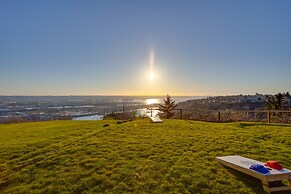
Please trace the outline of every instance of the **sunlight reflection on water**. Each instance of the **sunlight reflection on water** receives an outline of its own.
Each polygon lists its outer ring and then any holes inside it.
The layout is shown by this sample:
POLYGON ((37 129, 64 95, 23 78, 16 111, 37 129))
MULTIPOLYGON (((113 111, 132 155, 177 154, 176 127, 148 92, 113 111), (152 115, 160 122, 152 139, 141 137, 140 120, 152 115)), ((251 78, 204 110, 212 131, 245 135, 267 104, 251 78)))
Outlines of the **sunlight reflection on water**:
MULTIPOLYGON (((152 110, 152 113, 150 109, 144 108, 142 109, 138 109, 137 112, 138 115, 141 116, 152 117, 150 116, 156 117, 159 112, 158 110, 152 110)), ((159 107, 154 107, 157 108, 159 107)))
POLYGON ((146 104, 148 105, 157 104, 161 103, 161 99, 146 99, 146 104))

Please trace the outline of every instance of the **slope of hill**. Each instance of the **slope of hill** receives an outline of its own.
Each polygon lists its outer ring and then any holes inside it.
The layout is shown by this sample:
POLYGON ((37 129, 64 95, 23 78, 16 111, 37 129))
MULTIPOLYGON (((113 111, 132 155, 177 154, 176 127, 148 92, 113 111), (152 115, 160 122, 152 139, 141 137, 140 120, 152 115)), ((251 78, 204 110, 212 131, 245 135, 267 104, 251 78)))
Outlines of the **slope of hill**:
POLYGON ((178 103, 178 104, 177 108, 182 109, 193 109, 206 110, 204 111, 211 110, 248 110, 265 109, 265 102, 261 100, 255 100, 254 97, 250 100, 243 100, 239 99, 244 97, 239 96, 220 96, 218 97, 210 97, 203 99, 198 99, 190 100, 178 103))
POLYGON ((261 183, 257 180, 235 171, 224 167, 215 161, 215 156, 234 155, 239 155, 262 161, 277 160, 287 168, 291 169, 291 125, 268 125, 257 123, 229 123, 225 124, 197 122, 178 120, 166 120, 160 124, 152 124, 146 119, 120 123, 108 120, 100 121, 59 121, 0 125, 0 193, 13 193, 17 192, 24 193, 31 191, 35 193, 70 193, 93 192, 102 193, 106 192, 121 193, 129 192, 136 193, 165 193, 169 192, 182 193, 263 193, 261 183))

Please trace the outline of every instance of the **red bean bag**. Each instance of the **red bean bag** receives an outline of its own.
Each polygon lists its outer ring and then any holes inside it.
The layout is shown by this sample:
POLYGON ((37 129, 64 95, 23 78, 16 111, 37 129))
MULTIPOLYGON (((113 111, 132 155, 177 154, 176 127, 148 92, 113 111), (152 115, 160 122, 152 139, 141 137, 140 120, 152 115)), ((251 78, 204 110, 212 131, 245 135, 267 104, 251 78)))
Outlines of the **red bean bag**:
POLYGON ((278 161, 269 161, 264 164, 264 165, 277 170, 282 170, 283 168, 278 161))

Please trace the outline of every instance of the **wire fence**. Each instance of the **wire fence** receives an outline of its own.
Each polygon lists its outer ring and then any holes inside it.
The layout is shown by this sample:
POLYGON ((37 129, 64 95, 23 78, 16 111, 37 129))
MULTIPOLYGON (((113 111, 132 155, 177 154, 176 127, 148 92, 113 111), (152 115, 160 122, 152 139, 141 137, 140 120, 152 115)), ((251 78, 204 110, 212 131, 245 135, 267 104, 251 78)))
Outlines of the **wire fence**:
MULTIPOLYGON (((201 121, 216 122, 235 122, 240 121, 251 122, 255 122, 278 123, 286 123, 291 124, 291 110, 229 110, 215 111, 207 110, 187 109, 175 109, 175 114, 172 118, 178 119, 193 120, 201 121)), ((157 109, 150 109, 151 111, 155 110, 159 110, 157 109)))

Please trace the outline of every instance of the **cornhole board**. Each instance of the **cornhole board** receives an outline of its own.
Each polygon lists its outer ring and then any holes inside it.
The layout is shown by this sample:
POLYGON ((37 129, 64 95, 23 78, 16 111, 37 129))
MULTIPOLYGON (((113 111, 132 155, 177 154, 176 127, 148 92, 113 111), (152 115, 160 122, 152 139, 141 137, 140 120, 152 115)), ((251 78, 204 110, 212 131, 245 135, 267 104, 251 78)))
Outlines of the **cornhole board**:
POLYGON ((264 190, 269 193, 279 191, 291 191, 291 171, 287 169, 283 168, 282 170, 277 170, 272 168, 266 167, 269 169, 270 173, 266 174, 261 173, 250 169, 249 168, 251 165, 256 164, 264 165, 264 163, 262 162, 243 157, 241 156, 234 155, 230 156, 216 157, 216 161, 217 161, 224 165, 234 169, 241 172, 249 175, 259 179, 262 181, 263 187, 264 190), (275 187, 271 187, 270 182, 284 181, 282 180, 288 180, 289 185, 279 186, 275 187))
POLYGON ((151 122, 156 123, 162 123, 163 121, 158 117, 150 117, 151 121, 151 122))

